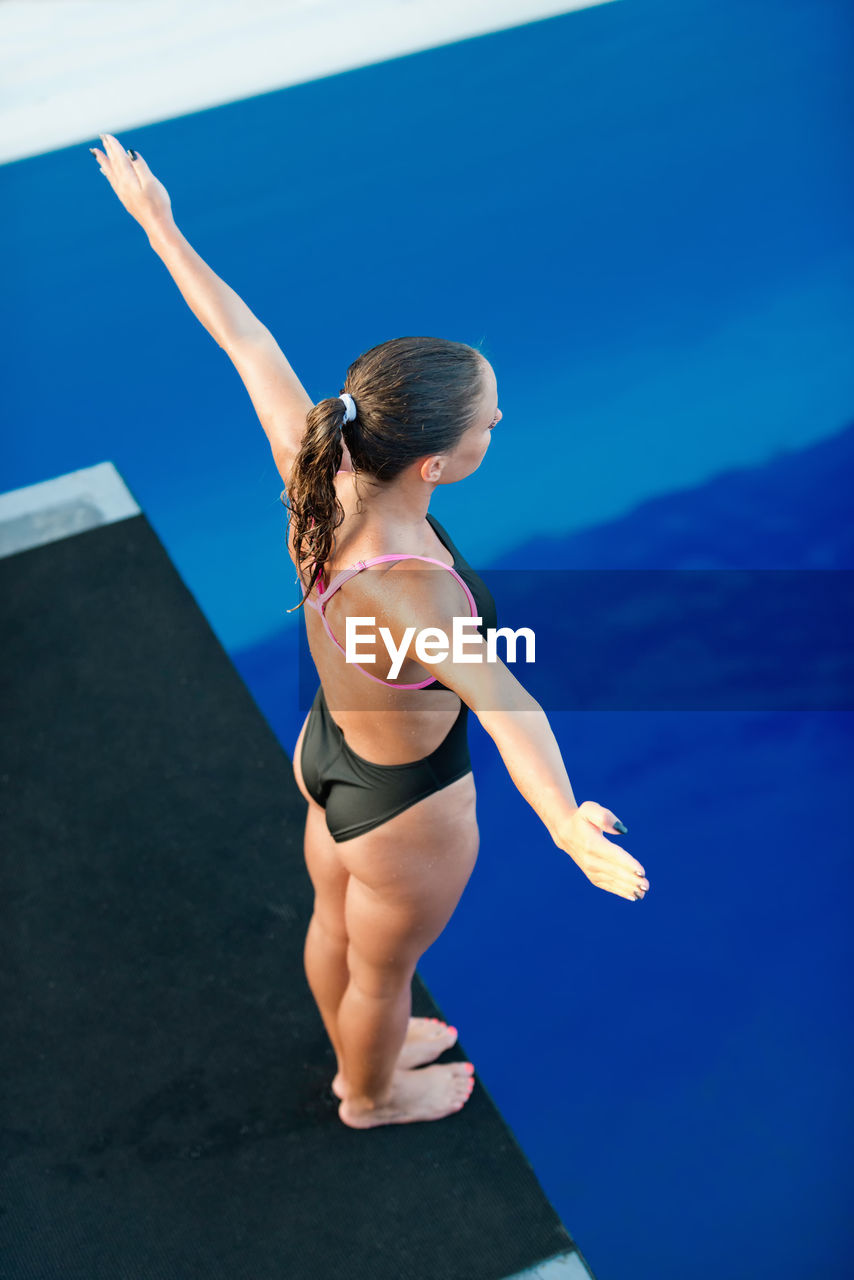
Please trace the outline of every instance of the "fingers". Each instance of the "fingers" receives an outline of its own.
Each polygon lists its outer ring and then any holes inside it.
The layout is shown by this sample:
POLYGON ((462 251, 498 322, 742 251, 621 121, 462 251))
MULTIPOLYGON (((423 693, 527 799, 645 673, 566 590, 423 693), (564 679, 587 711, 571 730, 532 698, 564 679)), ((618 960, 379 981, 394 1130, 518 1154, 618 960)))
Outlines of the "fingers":
MULTIPOLYGON (((108 175, 121 176, 130 180, 139 181, 136 171, 136 163, 131 161, 129 155, 113 135, 105 134, 99 134, 104 147, 108 164, 108 175)), ((94 154, 98 154, 97 149, 94 154)))
POLYGON ((626 866, 613 858, 615 853, 622 857, 622 851, 618 850, 607 841, 603 841, 605 849, 589 847, 579 864, 585 875, 595 886, 631 900, 644 897, 649 888, 649 882, 645 876, 638 875, 633 866, 626 866))
POLYGON ((586 818, 601 830, 605 830, 615 834, 626 834, 628 830, 612 811, 592 801, 584 801, 579 807, 586 818))
POLYGON ((165 188, 151 172, 142 157, 135 152, 132 159, 129 151, 125 150, 114 135, 101 133, 100 137, 104 144, 104 152, 96 148, 89 148, 122 205, 145 230, 150 230, 156 221, 159 225, 171 215, 171 201, 165 188))
POLYGON ((611 891, 629 899, 636 899, 644 897, 649 888, 649 881, 633 874, 628 875, 617 873, 612 868, 602 869, 603 883, 602 887, 606 887, 611 891))
POLYGON ((146 162, 141 153, 135 150, 132 162, 133 169, 138 178, 142 179, 153 176, 146 162))
POLYGON ((105 150, 111 161, 115 162, 118 155, 124 153, 123 149, 114 136, 103 133, 99 135, 105 150))
POLYGON ((590 853, 593 866, 597 867, 603 879, 611 890, 631 899, 639 890, 642 897, 649 888, 649 882, 645 876, 644 868, 628 851, 621 849, 599 832, 590 853))
POLYGON ((626 850, 621 849, 602 836, 597 844, 597 852, 610 864, 624 873, 631 883, 636 883, 645 877, 645 871, 642 865, 626 850))
POLYGON ((591 824, 594 843, 594 853, 606 858, 609 864, 619 868, 632 876, 643 877, 645 873, 643 866, 627 852, 605 838, 603 831, 607 830, 620 835, 615 824, 619 821, 612 811, 590 800, 584 800, 577 811, 591 824))
POLYGON ((598 875, 594 872, 591 878, 593 883, 599 887, 629 900, 640 900, 644 898, 649 888, 649 883, 646 879, 642 879, 632 876, 628 878, 623 875, 615 874, 612 868, 600 868, 598 875))
POLYGON ((622 886, 607 882, 597 886, 603 889, 627 900, 634 901, 641 900, 644 895, 640 890, 629 890, 622 886))

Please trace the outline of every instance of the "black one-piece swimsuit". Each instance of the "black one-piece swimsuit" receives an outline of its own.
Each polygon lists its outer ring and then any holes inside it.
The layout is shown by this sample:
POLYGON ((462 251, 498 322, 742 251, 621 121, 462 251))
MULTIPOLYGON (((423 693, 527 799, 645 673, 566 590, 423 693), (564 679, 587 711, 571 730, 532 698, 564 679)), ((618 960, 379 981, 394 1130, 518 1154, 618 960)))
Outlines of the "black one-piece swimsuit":
MULTIPOLYGON (((300 762, 305 785, 310 795, 325 809, 327 826, 336 843, 346 841, 373 829, 410 806, 468 773, 472 768, 468 744, 468 706, 461 701, 458 715, 445 738, 433 752, 419 760, 388 766, 367 760, 351 750, 341 729, 332 718, 320 685, 311 707, 303 739, 300 762)), ((438 520, 427 512, 427 518, 442 543, 453 554, 453 568, 469 588, 477 606, 471 615, 482 617, 477 629, 485 638, 486 630, 498 626, 495 601, 487 586, 466 561, 438 520)), ((323 606, 341 583, 331 582, 322 595, 323 606)), ((447 687, 435 679, 422 687, 424 692, 447 687)), ((362 568, 373 562, 358 562, 362 568)), ((347 575, 360 571, 356 566, 347 575)), ((382 681, 394 687, 394 681, 382 681)))

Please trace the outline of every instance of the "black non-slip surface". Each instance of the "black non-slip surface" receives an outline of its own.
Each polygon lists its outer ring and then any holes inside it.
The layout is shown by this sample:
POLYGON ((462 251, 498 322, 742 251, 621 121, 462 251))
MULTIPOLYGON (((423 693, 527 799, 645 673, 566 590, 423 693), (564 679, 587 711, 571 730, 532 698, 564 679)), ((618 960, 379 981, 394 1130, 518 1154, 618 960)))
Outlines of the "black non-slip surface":
MULTIPOLYGON (((518 1145, 479 1081, 464 1110, 445 1120, 356 1131, 341 1124, 329 1085, 336 1065, 303 970, 303 945, 312 907, 312 887, 301 855, 305 804, 296 787, 289 760, 143 515, 0 559, 3 612, 2 855, 0 893, 0 1074, 0 1275, 5 1280, 240 1280, 364 1277, 380 1280, 498 1280, 573 1246, 518 1145)), ((416 976, 412 1012, 442 1015, 416 976)), ((441 1060, 465 1057, 459 1045, 441 1060)))

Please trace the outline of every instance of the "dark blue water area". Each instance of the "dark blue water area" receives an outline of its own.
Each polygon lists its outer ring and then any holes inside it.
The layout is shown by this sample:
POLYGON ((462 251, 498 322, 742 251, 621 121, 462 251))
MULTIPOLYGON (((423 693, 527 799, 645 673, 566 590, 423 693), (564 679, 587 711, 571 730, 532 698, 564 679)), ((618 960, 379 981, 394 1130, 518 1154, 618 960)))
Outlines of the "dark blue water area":
POLYGON ((600 1277, 845 1275, 850 1252, 851 1042, 851 935, 847 885, 852 843, 845 830, 854 724, 850 714, 684 714, 556 713, 550 718, 579 801, 591 799, 612 809, 628 826, 627 835, 607 837, 641 862, 652 886, 643 902, 630 902, 593 886, 560 848, 544 839, 538 818, 508 782, 492 743, 475 744, 482 846, 478 866, 435 960, 430 954, 420 966, 543 1182, 600 1277), (826 803, 839 820, 815 821, 816 804, 826 803))
MULTIPOLYGON (((555 570, 554 629, 567 638, 543 688, 573 672, 572 621, 586 605, 565 583, 588 572, 735 573, 765 569, 844 580, 854 566, 850 495, 854 442, 851 8, 840 0, 751 0, 741 3, 623 0, 123 133, 169 188, 180 229, 275 334, 314 400, 336 393, 358 352, 401 333, 433 333, 482 345, 497 372, 503 417, 479 472, 435 495, 431 508, 478 571, 515 575, 520 611, 555 570)), ((772 653, 777 690, 797 675, 799 702, 661 705, 606 704, 607 662, 591 676, 582 710, 545 704, 577 798, 609 806, 629 828, 616 842, 644 865, 652 889, 639 904, 595 888, 550 837, 475 716, 469 717, 482 853, 452 921, 418 967, 600 1280, 844 1276, 851 1274, 851 933, 847 910, 853 713, 843 710, 851 600, 844 599, 830 637, 792 630, 782 657, 765 602, 741 601, 738 636, 749 654, 772 653), (803 701, 815 664, 830 701, 803 701)), ((281 481, 237 373, 188 309, 139 228, 117 202, 83 145, 0 167, 4 420, 2 490, 113 459, 290 755, 305 713, 298 696, 299 600, 285 549, 281 481)), ((679 664, 678 607, 666 590, 644 635, 649 652, 679 664)), ((637 662, 635 626, 609 634, 602 654, 622 680, 637 662)), ((698 676, 695 654, 682 655, 680 677, 698 676)))

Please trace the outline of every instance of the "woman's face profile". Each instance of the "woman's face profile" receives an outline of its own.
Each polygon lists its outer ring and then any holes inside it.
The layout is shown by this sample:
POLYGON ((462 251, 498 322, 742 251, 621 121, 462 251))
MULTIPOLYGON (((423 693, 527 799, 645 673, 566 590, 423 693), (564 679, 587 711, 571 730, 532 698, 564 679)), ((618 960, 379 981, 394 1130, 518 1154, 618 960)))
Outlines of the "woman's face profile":
POLYGON ((490 445, 493 430, 503 415, 498 405, 497 379, 491 365, 484 360, 483 392, 480 398, 477 420, 462 436, 453 450, 444 455, 446 462, 440 483, 450 483, 463 479, 474 472, 480 465, 490 445))

